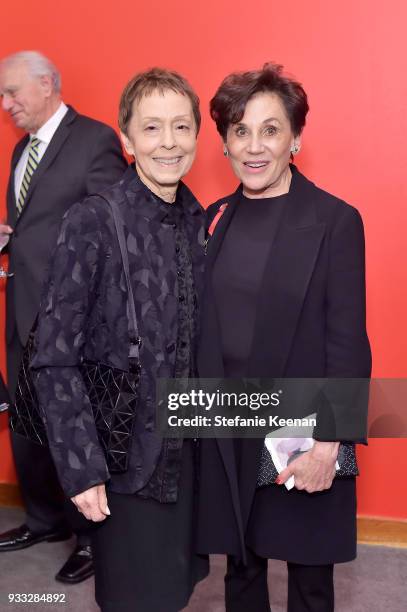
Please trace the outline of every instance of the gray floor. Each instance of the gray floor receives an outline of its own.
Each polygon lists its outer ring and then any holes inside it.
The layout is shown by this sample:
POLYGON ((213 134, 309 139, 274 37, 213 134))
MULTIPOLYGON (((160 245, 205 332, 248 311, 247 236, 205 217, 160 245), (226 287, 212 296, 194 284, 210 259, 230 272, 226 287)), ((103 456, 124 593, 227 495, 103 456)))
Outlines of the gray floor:
MULTIPOLYGON (((64 587, 54 580, 53 576, 66 559, 72 548, 72 541, 61 543, 42 543, 25 550, 0 554, 0 612, 19 612, 25 611, 42 612, 60 611, 69 612, 99 612, 93 598, 93 578, 79 585, 64 587), (9 604, 8 593, 65 593, 65 604, 52 604, 9 604)), ((337 612, 404 612, 407 608, 407 551, 388 548, 360 546, 358 558, 355 562, 337 566, 335 571, 337 612)), ((224 559, 215 555, 212 559, 210 576, 198 586, 185 612, 224 612, 222 591, 223 587, 224 559)), ((269 584, 273 612, 284 612, 286 599, 286 580, 285 563, 271 560, 269 568, 269 584)), ((0 532, 22 523, 23 513, 19 509, 0 508, 0 532)))

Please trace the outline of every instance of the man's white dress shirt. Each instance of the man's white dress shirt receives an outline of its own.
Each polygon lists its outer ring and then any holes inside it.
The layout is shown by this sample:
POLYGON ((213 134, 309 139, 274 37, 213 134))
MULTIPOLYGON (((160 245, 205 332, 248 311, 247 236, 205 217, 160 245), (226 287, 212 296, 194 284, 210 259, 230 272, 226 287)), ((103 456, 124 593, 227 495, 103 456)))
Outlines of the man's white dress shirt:
POLYGON ((35 137, 41 141, 38 147, 38 161, 41 160, 50 142, 61 122, 68 110, 68 108, 62 101, 57 110, 37 132, 33 134, 30 134, 30 140, 25 148, 15 169, 14 178, 14 185, 16 202, 18 199, 28 158, 31 141, 35 137))

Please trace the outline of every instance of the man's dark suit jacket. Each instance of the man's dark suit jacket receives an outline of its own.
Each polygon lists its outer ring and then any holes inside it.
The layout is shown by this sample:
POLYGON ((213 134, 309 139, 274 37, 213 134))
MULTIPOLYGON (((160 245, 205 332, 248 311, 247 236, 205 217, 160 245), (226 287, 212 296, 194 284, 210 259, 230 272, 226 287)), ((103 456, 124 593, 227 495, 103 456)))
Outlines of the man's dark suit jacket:
MULTIPOLYGON (((277 235, 270 250, 259 294, 252 347, 248 363, 248 378, 369 378, 371 370, 371 353, 366 331, 364 237, 362 220, 356 209, 317 187, 292 165, 292 181, 277 235)), ((267 494, 278 496, 275 506, 276 515, 270 516, 269 529, 251 532, 251 542, 263 541, 267 557, 267 538, 279 533, 284 534, 279 558, 284 559, 288 549, 292 561, 309 564, 320 564, 348 560, 355 553, 353 479, 343 479, 326 492, 312 496, 296 490, 287 492, 272 484, 267 494), (333 547, 331 535, 320 528, 321 546, 316 543, 312 521, 329 529, 334 523, 337 539, 333 547), (286 523, 289 516, 295 516, 298 531, 286 523)), ((256 485, 262 440, 251 440, 241 475, 236 473, 232 439, 202 440, 201 512, 200 517, 199 551, 241 554, 248 537, 248 526, 256 485)), ((219 326, 212 284, 213 269, 225 235, 239 202, 240 187, 235 193, 216 202, 208 209, 209 225, 222 204, 229 203, 209 241, 206 261, 205 294, 202 310, 202 328, 198 359, 199 376, 209 378, 218 378, 224 375, 219 326)), ((270 511, 266 505, 263 513, 270 511)))
POLYGON ((127 165, 123 157, 119 140, 113 129, 103 123, 81 115, 69 107, 46 150, 32 178, 22 213, 17 219, 14 183, 14 171, 23 151, 29 140, 29 135, 25 136, 16 146, 12 156, 10 176, 7 193, 8 224, 14 229, 9 245, 9 270, 15 274, 7 282, 7 301, 6 338, 10 341, 16 329, 21 343, 25 345, 39 308, 41 289, 45 278, 49 259, 63 215, 72 204, 113 183, 121 176, 127 165))

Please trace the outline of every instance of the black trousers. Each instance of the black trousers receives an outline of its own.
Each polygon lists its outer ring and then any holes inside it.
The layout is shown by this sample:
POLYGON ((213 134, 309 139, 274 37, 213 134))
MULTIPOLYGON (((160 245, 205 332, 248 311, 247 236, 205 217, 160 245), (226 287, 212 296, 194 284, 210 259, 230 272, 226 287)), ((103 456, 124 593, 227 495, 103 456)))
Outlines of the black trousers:
MULTIPOLYGON (((26 508, 26 523, 34 532, 40 532, 59 527, 69 527, 78 537, 78 543, 82 545, 90 544, 89 528, 93 525, 81 515, 71 501, 66 499, 63 494, 49 449, 33 442, 21 436, 11 433, 11 444, 22 497, 26 508)), ((7 346, 8 386, 11 398, 14 398, 20 364, 24 348, 16 331, 7 346)))
MULTIPOLYGON (((246 612, 251 609, 260 612, 270 612, 270 606, 267 579, 267 570, 268 560, 258 556, 247 548, 248 565, 237 563, 234 557, 228 556, 227 573, 225 577, 225 592, 226 612, 246 612)), ((308 566, 292 563, 287 563, 288 573, 288 599, 287 612, 334 612, 333 565, 308 566)))

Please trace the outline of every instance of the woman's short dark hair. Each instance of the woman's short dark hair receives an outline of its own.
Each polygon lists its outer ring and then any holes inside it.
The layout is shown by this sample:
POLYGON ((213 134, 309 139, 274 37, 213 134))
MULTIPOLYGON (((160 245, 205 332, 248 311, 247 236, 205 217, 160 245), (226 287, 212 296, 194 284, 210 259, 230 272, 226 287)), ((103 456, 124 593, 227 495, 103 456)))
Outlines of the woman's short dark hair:
POLYGON ((306 93, 301 84, 283 73, 283 66, 271 62, 264 64, 263 69, 244 72, 238 72, 230 74, 224 79, 210 103, 210 115, 215 122, 218 131, 225 141, 229 125, 238 123, 243 117, 247 103, 251 97, 260 92, 268 92, 278 95, 284 107, 290 122, 292 131, 295 136, 300 135, 305 124, 307 113, 309 109, 306 93))
POLYGON ((135 75, 127 84, 122 93, 119 106, 119 127, 122 132, 127 135, 128 126, 132 116, 134 101, 140 101, 144 96, 148 96, 156 91, 163 93, 169 90, 179 93, 188 97, 191 102, 197 133, 199 132, 201 121, 201 117, 199 105, 199 98, 191 86, 185 78, 176 72, 156 67, 146 71, 135 75))

